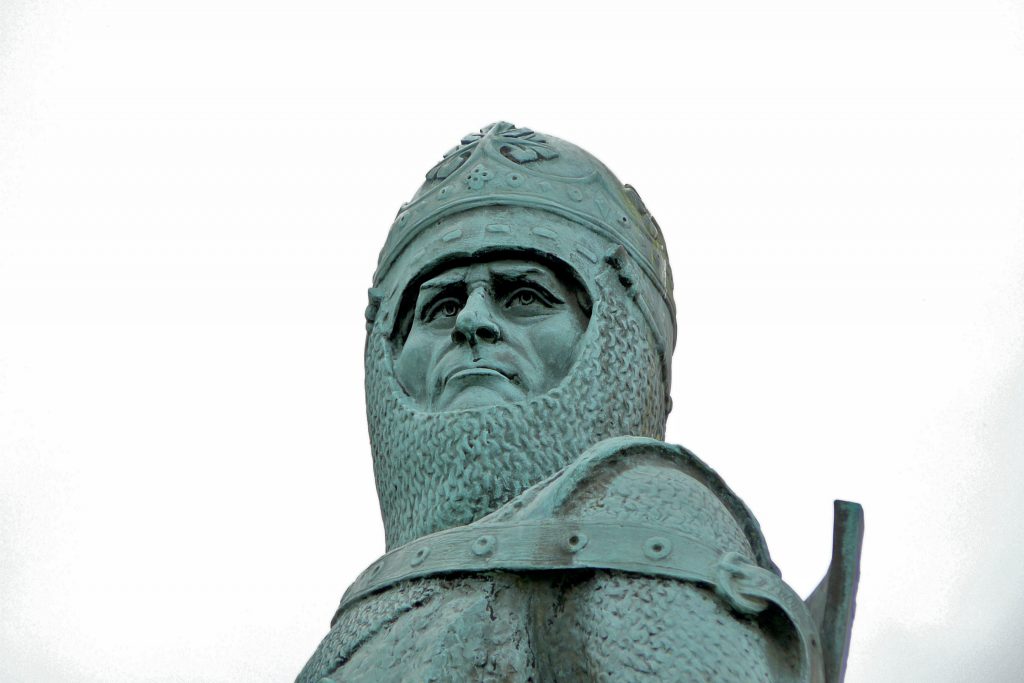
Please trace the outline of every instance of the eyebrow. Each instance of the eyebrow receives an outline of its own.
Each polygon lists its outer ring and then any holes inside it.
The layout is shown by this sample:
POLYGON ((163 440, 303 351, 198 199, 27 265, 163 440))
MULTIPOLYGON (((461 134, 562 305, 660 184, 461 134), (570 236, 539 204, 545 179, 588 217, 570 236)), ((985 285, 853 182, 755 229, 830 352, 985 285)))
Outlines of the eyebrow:
POLYGON ((460 269, 461 272, 449 272, 430 279, 421 284, 419 288, 420 291, 442 289, 463 283, 465 280, 465 269, 460 269))
MULTIPOLYGON (((507 281, 518 280, 530 276, 534 276, 551 283, 555 280, 550 274, 534 266, 528 265, 511 265, 491 269, 491 275, 497 279, 507 281)), ((445 273, 424 282, 419 288, 420 292, 442 289, 465 283, 466 270, 461 268, 457 271, 445 273)))
POLYGON ((560 286, 561 282, 557 276, 549 271, 529 265, 511 265, 492 269, 491 276, 496 283, 508 286, 523 282, 532 281, 538 285, 544 287, 553 297, 560 286))
POLYGON ((526 265, 511 265, 503 267, 497 268, 492 268, 492 273, 496 276, 508 279, 520 278, 531 275, 546 277, 548 273, 534 266, 526 265))

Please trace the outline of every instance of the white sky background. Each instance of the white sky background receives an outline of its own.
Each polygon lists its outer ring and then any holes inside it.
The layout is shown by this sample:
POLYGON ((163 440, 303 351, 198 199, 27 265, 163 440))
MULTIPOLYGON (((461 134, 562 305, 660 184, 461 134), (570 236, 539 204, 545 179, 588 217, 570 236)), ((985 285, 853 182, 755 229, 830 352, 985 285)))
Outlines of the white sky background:
POLYGON ((863 570, 848 682, 1018 681, 1024 668, 1024 549, 1024 3, 1011 0, 695 3, 660 6, 636 0, 613 10, 594 3, 423 3, 358 11, 334 2, 1 2, 0 7, 0 681, 288 681, 320 641, 343 589, 384 549, 362 404, 365 293, 388 225, 433 163, 463 135, 499 118, 566 138, 593 152, 640 192, 666 232, 675 274, 680 329, 668 439, 686 445, 717 469, 758 515, 783 575, 804 596, 815 586, 830 559, 832 498, 856 499, 867 509, 863 570))

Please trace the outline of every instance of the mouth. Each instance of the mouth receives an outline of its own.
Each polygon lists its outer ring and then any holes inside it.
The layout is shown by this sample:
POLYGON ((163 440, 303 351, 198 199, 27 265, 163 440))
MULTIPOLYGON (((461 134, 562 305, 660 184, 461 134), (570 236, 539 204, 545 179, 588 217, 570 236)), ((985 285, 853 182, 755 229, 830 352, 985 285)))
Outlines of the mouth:
POLYGON ((505 379, 511 382, 515 382, 514 375, 495 368, 483 366, 473 366, 464 368, 458 369, 447 376, 445 380, 445 385, 454 380, 469 379, 475 377, 495 377, 505 379))

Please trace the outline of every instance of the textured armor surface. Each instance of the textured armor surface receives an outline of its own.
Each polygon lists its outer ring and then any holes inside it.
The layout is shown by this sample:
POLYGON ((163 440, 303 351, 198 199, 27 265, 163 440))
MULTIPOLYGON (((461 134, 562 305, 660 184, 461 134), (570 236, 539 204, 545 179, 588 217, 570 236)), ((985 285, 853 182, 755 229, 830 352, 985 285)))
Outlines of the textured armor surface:
MULTIPOLYGON (((394 680, 413 675, 432 680, 575 681, 608 680, 820 681, 819 652, 800 649, 817 637, 809 620, 792 622, 778 606, 764 602, 749 614, 740 614, 721 591, 721 578, 711 567, 728 552, 772 566, 753 517, 711 471, 685 451, 645 439, 622 438, 600 444, 552 479, 532 488, 501 509, 469 526, 462 548, 444 548, 443 538, 460 535, 460 529, 420 538, 418 548, 434 549, 425 561, 409 547, 392 551, 390 561, 398 571, 417 564, 430 575, 388 584, 387 569, 376 580, 385 587, 360 598, 359 590, 373 590, 374 565, 354 586, 357 596, 346 596, 331 632, 299 680, 319 680, 328 674, 334 681, 394 680), (498 551, 483 554, 472 543, 486 537, 495 549, 514 542, 518 530, 537 520, 554 523, 576 542, 587 566, 574 567, 570 560, 559 573, 543 571, 543 559, 517 558, 516 563, 536 569, 528 573, 486 571, 490 557, 495 568, 506 568, 498 551), (685 581, 653 575, 665 568, 671 555, 692 557, 710 549, 685 581), (632 548, 585 535, 606 523, 639 531, 632 548), (468 566, 461 558, 474 553, 479 555, 473 576, 461 575, 468 566), (648 533, 667 547, 653 553, 648 533), (672 547, 672 531, 684 535, 672 547)), ((763 567, 759 570, 782 586, 775 574, 763 567)))
MULTIPOLYGON (((375 459, 375 470, 388 549, 437 530, 468 523, 488 514, 529 487, 571 463, 590 445, 606 437, 634 434, 662 438, 664 426, 665 392, 656 352, 645 328, 627 312, 619 299, 601 296, 593 311, 583 351, 569 377, 559 387, 532 400, 491 409, 466 410, 453 413, 430 413, 410 404, 393 378, 388 337, 375 329, 368 340, 366 386, 368 418, 375 459)), ((620 285, 603 280, 594 285, 599 293, 620 285)))

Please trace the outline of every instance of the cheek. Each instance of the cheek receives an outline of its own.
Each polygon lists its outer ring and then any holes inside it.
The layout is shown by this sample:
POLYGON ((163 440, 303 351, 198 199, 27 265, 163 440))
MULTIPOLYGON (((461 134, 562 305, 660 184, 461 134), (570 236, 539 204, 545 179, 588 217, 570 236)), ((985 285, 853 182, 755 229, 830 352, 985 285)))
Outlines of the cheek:
POLYGON ((582 329, 578 321, 569 316, 559 316, 535 325, 531 330, 529 336, 535 357, 541 359, 548 376, 548 384, 553 385, 562 379, 572 363, 582 334, 582 329))
POLYGON ((427 368, 429 364, 430 350, 430 345, 421 333, 413 329, 395 360, 396 378, 409 395, 417 401, 422 401, 425 397, 427 368))

